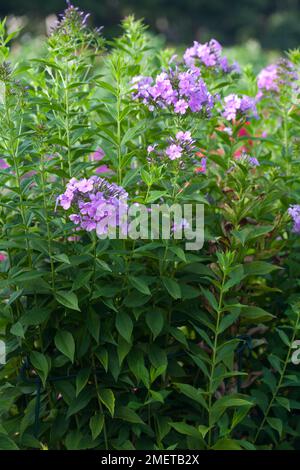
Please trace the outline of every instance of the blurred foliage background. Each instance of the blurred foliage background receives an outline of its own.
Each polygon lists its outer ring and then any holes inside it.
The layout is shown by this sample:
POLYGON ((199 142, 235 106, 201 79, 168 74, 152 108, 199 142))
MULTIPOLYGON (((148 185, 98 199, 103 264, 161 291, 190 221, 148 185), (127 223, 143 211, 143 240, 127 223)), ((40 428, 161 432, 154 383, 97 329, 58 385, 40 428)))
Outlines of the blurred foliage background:
MULTIPOLYGON (((111 37, 118 34, 118 25, 123 17, 133 13, 139 18, 143 17, 154 32, 162 34, 169 43, 187 45, 196 39, 203 42, 213 36, 226 46, 244 43, 250 40, 255 40, 265 49, 287 50, 298 46, 300 37, 300 0, 152 0, 82 0, 73 2, 92 14, 92 21, 97 26, 103 25, 105 29, 105 37, 111 37)), ((37 0, 0 0, 0 17, 9 16, 12 21, 21 23, 26 33, 36 36, 45 32, 51 25, 54 15, 62 11, 65 6, 65 0, 49 0, 45 1, 37 0)))

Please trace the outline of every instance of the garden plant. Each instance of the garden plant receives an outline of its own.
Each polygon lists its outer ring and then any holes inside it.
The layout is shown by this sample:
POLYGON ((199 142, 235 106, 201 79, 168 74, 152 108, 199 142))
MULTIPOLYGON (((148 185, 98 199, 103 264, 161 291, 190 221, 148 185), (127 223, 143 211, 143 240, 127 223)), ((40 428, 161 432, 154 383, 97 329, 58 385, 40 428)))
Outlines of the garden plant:
MULTIPOLYGON (((300 262, 299 73, 300 53, 295 49, 257 73, 228 60, 217 40, 193 44, 183 52, 161 47, 161 42, 150 34, 142 22, 129 16, 122 22, 122 34, 113 41, 105 40, 104 31, 90 27, 88 17, 70 3, 35 59, 14 60, 9 49, 15 33, 7 34, 5 20, 0 25, 0 339, 6 350, 0 372, 0 449, 16 449, 215 450, 300 449, 300 340, 300 262), (101 224, 107 203, 120 209, 120 203, 136 206, 187 204, 204 206, 204 247, 187 251, 184 239, 177 238, 174 224, 171 238, 136 239, 104 237, 106 229, 101 224)), ((117 219, 117 230, 122 231, 121 221, 117 219)))

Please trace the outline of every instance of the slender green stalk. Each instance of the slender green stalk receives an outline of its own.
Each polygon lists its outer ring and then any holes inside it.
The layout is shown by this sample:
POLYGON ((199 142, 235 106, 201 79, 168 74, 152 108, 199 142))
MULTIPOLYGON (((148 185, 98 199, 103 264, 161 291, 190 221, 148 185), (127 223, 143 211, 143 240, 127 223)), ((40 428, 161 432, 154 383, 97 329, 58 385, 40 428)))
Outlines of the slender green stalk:
POLYGON ((217 314, 216 325, 212 352, 211 365, 211 369, 209 378, 208 391, 208 415, 209 421, 208 442, 208 446, 211 447, 212 441, 212 405, 213 393, 214 375, 216 364, 216 358, 218 345, 219 327, 221 319, 222 313, 222 306, 223 300, 225 279, 226 279, 225 273, 223 273, 223 277, 221 286, 220 291, 218 307, 217 314))
POLYGON ((254 438, 254 443, 256 442, 264 426, 274 402, 280 389, 285 376, 286 369, 288 364, 289 363, 293 344, 297 334, 298 330, 300 317, 300 313, 298 313, 295 327, 294 327, 292 336, 285 360, 280 375, 277 385, 273 393, 270 401, 263 418, 254 438))

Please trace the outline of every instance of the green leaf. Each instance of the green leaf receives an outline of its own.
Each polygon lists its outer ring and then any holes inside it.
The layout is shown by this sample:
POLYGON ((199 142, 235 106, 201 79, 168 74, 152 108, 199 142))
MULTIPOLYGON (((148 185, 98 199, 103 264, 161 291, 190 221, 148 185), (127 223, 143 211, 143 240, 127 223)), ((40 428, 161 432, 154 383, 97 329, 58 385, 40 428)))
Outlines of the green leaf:
POLYGON ((154 191, 150 191, 150 192, 147 198, 146 203, 152 203, 156 201, 156 200, 161 198, 162 197, 167 194, 167 191, 156 190, 154 191))
POLYGON ((133 329, 133 323, 130 317, 127 313, 123 312, 118 312, 116 315, 116 327, 120 335, 129 343, 131 343, 131 337, 133 329))
POLYGON ((281 267, 262 261, 254 261, 250 263, 246 263, 243 265, 244 267, 245 274, 249 276, 261 275, 265 275, 275 270, 282 269, 281 267))
POLYGON ((218 311, 219 308, 218 305, 216 298, 214 296, 209 290, 202 287, 201 286, 201 290, 205 297, 208 302, 212 308, 216 311, 218 311))
POLYGON ((24 330, 22 323, 19 321, 13 325, 12 326, 10 329, 10 332, 15 336, 23 338, 25 337, 24 334, 25 333, 24 330))
POLYGON ((78 396, 74 398, 70 404, 67 414, 67 419, 73 415, 79 413, 79 410, 80 411, 86 407, 93 397, 93 393, 91 393, 91 389, 85 388, 78 396))
POLYGON ((75 293, 66 291, 58 291, 56 294, 56 300, 61 304, 70 309, 76 310, 80 311, 78 304, 78 299, 75 293))
POLYGON ((129 276, 129 280, 132 286, 143 294, 147 295, 151 295, 151 293, 148 286, 144 280, 142 278, 138 278, 133 276, 129 276))
POLYGON ((46 321, 49 317, 51 313, 51 310, 46 308, 42 308, 34 307, 33 309, 29 310, 26 311, 24 315, 20 318, 20 321, 24 326, 37 325, 41 324, 46 321))
POLYGON ((95 354, 99 361, 102 365, 105 371, 107 372, 108 370, 108 354, 107 350, 103 347, 100 348, 100 349, 95 352, 95 354))
POLYGON ((101 401, 109 411, 112 417, 114 416, 115 400, 114 394, 113 393, 111 389, 100 389, 99 392, 99 397, 101 401))
POLYGON ((95 413, 95 415, 90 418, 89 425, 92 435, 93 440, 95 440, 100 434, 103 428, 104 422, 104 415, 100 413, 95 413))
POLYGON ((235 440, 226 438, 222 438, 218 440, 215 445, 212 446, 212 449, 217 450, 243 450, 242 448, 235 440))
POLYGON ((69 257, 65 254, 64 253, 60 253, 62 254, 52 255, 52 258, 56 261, 61 262, 67 264, 71 264, 69 257))
POLYGON ((140 418, 136 412, 126 406, 127 407, 123 406, 117 409, 115 414, 115 418, 118 418, 131 423, 138 424, 145 424, 143 420, 140 418))
POLYGON ((3 433, 0 433, 0 449, 3 450, 20 450, 18 446, 15 443, 10 437, 3 433))
POLYGON ((282 421, 278 418, 272 417, 267 417, 266 420, 271 427, 278 432, 279 436, 281 437, 283 429, 283 425, 282 421))
POLYGON ((30 361, 33 366, 36 370, 41 379, 44 386, 45 386, 46 380, 49 373, 50 367, 49 361, 47 357, 43 354, 37 351, 32 351, 30 355, 30 361))
POLYGON ((241 311, 241 315, 240 315, 243 320, 254 322, 264 322, 269 321, 275 318, 275 316, 271 314, 259 307, 251 306, 243 306, 242 310, 241 311))
POLYGON ((180 286, 174 279, 163 277, 162 280, 164 286, 170 295, 175 299, 180 299, 181 297, 181 291, 180 286))
POLYGON ((88 368, 83 368, 85 369, 81 369, 76 377, 76 395, 77 397, 82 390, 83 390, 87 383, 90 375, 90 369, 88 368))
POLYGON ((55 336, 54 341, 57 348, 60 352, 62 352, 65 356, 69 358, 71 362, 74 362, 75 346, 74 338, 70 332, 62 330, 60 330, 55 336))
POLYGON ((246 406, 250 407, 253 406, 253 403, 243 398, 236 397, 232 395, 228 395, 221 398, 217 400, 214 404, 211 409, 212 424, 217 422, 222 415, 226 410, 227 408, 232 407, 237 407, 246 406))
POLYGON ((207 404, 205 400, 203 395, 204 395, 203 391, 192 386, 188 384, 175 383, 174 385, 179 389, 181 393, 188 397, 199 404, 206 409, 208 409, 207 404))
POLYGON ((153 335, 153 339, 155 340, 156 338, 162 330, 164 325, 164 318, 163 314, 159 311, 154 311, 148 310, 146 314, 146 323, 153 335))
POLYGON ((194 427, 183 422, 169 422, 169 425, 173 428, 178 432, 185 435, 195 438, 197 440, 203 441, 202 433, 201 433, 194 427))

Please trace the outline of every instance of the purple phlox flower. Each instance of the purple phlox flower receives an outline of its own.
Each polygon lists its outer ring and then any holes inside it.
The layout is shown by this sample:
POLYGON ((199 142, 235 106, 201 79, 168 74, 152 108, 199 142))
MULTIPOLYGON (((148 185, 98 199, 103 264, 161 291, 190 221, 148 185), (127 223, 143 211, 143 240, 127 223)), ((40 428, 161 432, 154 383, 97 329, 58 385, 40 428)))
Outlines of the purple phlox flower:
POLYGON ((230 67, 228 60, 226 56, 222 55, 222 47, 220 43, 215 39, 211 39, 210 41, 203 44, 195 41, 192 47, 188 48, 185 52, 183 57, 185 64, 189 67, 193 67, 198 59, 202 64, 209 68, 213 68, 216 70, 220 70, 225 73, 233 71, 237 72, 239 69, 236 63, 230 67))
POLYGON ((176 222, 173 223, 172 230, 173 233, 178 232, 182 232, 182 229, 186 228, 190 228, 190 225, 188 221, 184 218, 182 218, 178 223, 176 222))
POLYGON ((265 92, 273 92, 277 93, 280 91, 280 87, 286 85, 290 86, 292 90, 297 91, 298 87, 297 81, 299 77, 293 63, 287 59, 283 58, 284 59, 280 59, 274 64, 269 65, 263 69, 261 71, 258 75, 257 80, 257 84, 259 89, 258 98, 260 99, 265 92))
POLYGON ((293 232, 298 233, 300 233, 300 205, 291 205, 288 210, 288 214, 292 217, 294 225, 293 226, 293 232))
POLYGON ((108 166, 104 164, 105 165, 102 165, 96 168, 95 171, 96 174, 99 174, 112 172, 112 171, 108 166))
POLYGON ((231 94, 227 96, 226 96, 224 100, 225 106, 224 104, 224 109, 223 116, 228 120, 235 120, 237 112, 240 108, 241 104, 241 99, 235 94, 231 94))
POLYGON ((155 145, 149 145, 147 148, 147 153, 149 154, 155 151, 155 149, 157 145, 158 144, 153 144, 155 145))
POLYGON ((1 159, 0 160, 0 169, 6 169, 10 167, 10 166, 5 160, 1 159))
POLYGON ((177 113, 182 115, 185 114, 188 108, 188 103, 183 99, 181 99, 177 101, 174 106, 174 111, 177 113))
POLYGON ((208 91, 206 85, 200 75, 200 69, 194 66, 186 71, 181 72, 176 68, 175 70, 171 69, 167 72, 162 72, 157 76, 153 86, 151 77, 135 77, 133 80, 133 86, 136 91, 132 95, 134 99, 138 99, 148 106, 148 110, 152 111, 156 108, 161 109, 169 108, 176 113, 184 115, 189 109, 193 112, 203 111, 207 114, 209 114, 214 104, 212 95, 208 91))
POLYGON ((114 183, 110 183, 102 178, 95 175, 88 179, 84 178, 80 180, 72 178, 67 185, 65 193, 59 196, 57 201, 66 211, 72 207, 73 212, 69 217, 72 222, 77 226, 76 229, 82 229, 90 232, 96 229, 98 235, 106 233, 113 220, 115 220, 115 226, 119 226, 119 220, 117 216, 120 212, 121 208, 127 207, 127 201, 128 193, 122 188, 114 183))
POLYGON ((186 142, 192 142, 191 132, 189 131, 178 131, 176 135, 176 139, 179 141, 186 142))
POLYGON ((100 147, 94 151, 90 156, 90 160, 93 161, 98 161, 102 160, 105 156, 105 154, 104 150, 100 147))
POLYGON ((226 96, 224 100, 224 110, 222 114, 225 119, 230 120, 235 120, 238 114, 242 115, 247 116, 251 114, 257 117, 256 103, 255 99, 245 95, 239 96, 235 94, 231 94, 226 96))
POLYGON ((172 144, 166 148, 166 155, 168 156, 170 160, 175 160, 180 158, 183 150, 181 146, 176 144, 172 144))
POLYGON ((248 160, 250 165, 256 167, 254 166, 259 166, 260 164, 257 158, 255 157, 249 157, 248 160))
POLYGON ((257 84, 259 89, 263 89, 267 91, 279 91, 277 81, 278 77, 277 72, 277 66, 276 64, 272 64, 261 70, 261 71, 258 75, 257 80, 257 84))

